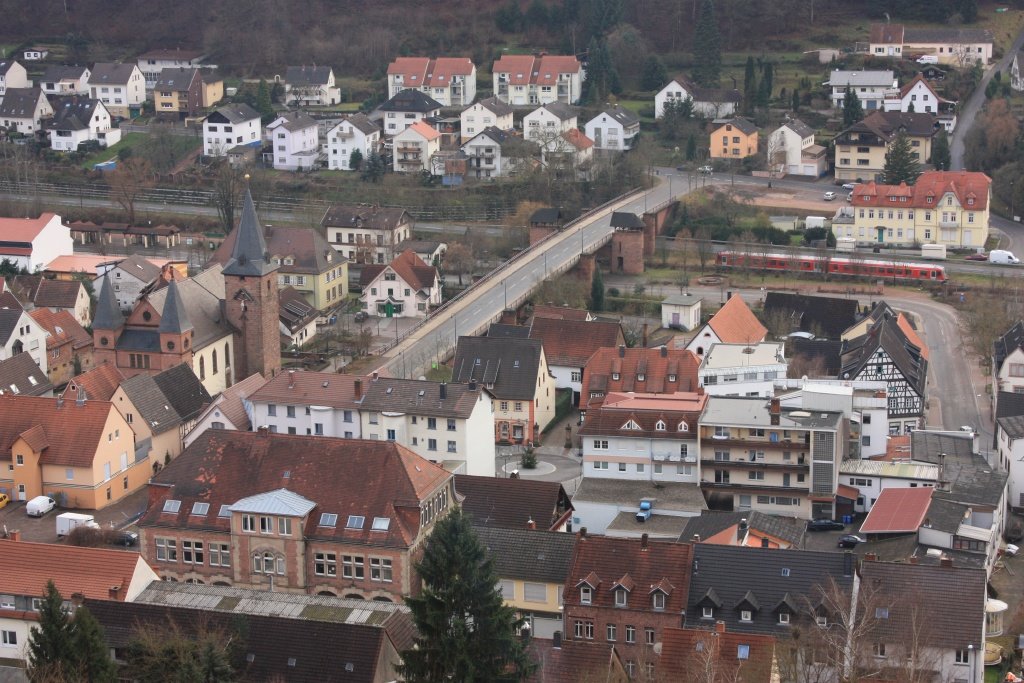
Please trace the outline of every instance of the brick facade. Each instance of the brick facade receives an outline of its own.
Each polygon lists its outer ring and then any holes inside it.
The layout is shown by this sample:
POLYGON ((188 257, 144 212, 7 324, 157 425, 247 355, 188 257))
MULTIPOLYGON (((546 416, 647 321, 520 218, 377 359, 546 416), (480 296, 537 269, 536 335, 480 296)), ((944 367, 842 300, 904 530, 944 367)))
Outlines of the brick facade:
POLYGON ((611 273, 631 275, 642 274, 644 270, 644 231, 636 230, 617 230, 612 234, 610 266, 611 273))
POLYGON ((529 243, 531 247, 559 230, 556 226, 540 225, 531 225, 529 229, 529 243))
POLYGON ((225 304, 227 320, 238 330, 235 336, 234 344, 236 351, 236 377, 243 378, 257 372, 268 378, 275 376, 281 368, 277 275, 275 271, 261 277, 225 275, 225 304))

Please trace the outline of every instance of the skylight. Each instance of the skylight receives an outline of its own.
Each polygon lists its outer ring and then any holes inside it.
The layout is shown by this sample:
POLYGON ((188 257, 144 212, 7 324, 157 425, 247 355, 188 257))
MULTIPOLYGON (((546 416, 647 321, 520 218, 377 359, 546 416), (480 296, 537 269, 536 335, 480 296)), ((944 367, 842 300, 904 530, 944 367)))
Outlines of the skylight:
POLYGON ((181 504, 181 500, 169 499, 165 500, 162 511, 172 513, 176 513, 179 511, 181 504))
POLYGON ((349 515, 346 524, 346 528, 353 529, 362 529, 364 526, 365 516, 349 515))
POLYGON ((206 516, 209 510, 210 504, 206 502, 196 502, 193 506, 191 513, 193 515, 202 516, 206 516))
POLYGON ((390 518, 384 517, 374 517, 372 525, 372 530, 379 531, 385 531, 389 529, 390 523, 390 518))
POLYGON ((230 518, 231 514, 231 509, 230 505, 226 504, 222 504, 218 512, 218 518, 230 518))
POLYGON ((319 523, 319 526, 334 528, 336 526, 338 515, 331 513, 322 513, 319 523))

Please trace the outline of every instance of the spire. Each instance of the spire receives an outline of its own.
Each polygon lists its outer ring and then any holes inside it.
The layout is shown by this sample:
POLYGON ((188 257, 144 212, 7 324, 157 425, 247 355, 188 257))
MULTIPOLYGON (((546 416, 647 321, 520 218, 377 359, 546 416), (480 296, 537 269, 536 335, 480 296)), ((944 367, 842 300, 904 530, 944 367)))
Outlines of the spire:
POLYGON ((125 320, 113 290, 113 286, 109 279, 109 274, 104 274, 101 286, 95 315, 93 321, 93 329, 116 330, 124 326, 125 320))
POLYGON ((262 276, 274 271, 276 267, 270 261, 262 229, 258 220, 249 188, 247 187, 245 193, 241 218, 238 226, 235 231, 235 240, 230 259, 223 270, 223 275, 248 276, 262 276))
POLYGON ((177 281, 173 278, 169 283, 159 326, 159 333, 180 334, 193 329, 187 314, 184 304, 178 290, 177 281))

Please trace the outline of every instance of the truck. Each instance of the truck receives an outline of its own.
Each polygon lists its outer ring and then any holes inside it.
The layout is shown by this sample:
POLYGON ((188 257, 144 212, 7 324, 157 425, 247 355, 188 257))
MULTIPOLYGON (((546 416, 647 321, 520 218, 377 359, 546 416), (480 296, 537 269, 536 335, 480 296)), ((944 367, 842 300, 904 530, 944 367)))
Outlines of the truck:
POLYGON ((1014 265, 1019 264, 1020 260, 1010 251, 1004 250, 992 250, 989 254, 989 262, 993 264, 1014 265))
POLYGON ((82 526, 99 529, 99 525, 95 521, 94 516, 89 514, 67 512, 57 515, 56 520, 56 532, 58 537, 63 537, 68 535, 75 528, 82 526))
POLYGON ((924 244, 921 248, 921 254, 922 258, 943 260, 947 258, 946 248, 946 244, 924 244))
POLYGON ((851 252, 855 250, 856 246, 856 239, 849 237, 840 237, 836 239, 836 246, 835 248, 837 252, 851 252))
POLYGON ((826 217, 822 216, 806 216, 804 223, 805 229, 820 228, 824 228, 826 224, 826 217))

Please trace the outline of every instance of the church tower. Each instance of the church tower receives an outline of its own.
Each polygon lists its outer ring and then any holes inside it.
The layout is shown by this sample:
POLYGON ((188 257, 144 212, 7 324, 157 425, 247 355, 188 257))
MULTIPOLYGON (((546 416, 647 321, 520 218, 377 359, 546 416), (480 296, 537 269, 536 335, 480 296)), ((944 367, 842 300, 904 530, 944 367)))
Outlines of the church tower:
POLYGON ((235 377, 241 380, 257 372, 269 379, 279 372, 281 368, 277 268, 271 261, 249 189, 246 188, 241 219, 235 231, 235 240, 230 259, 223 269, 225 288, 225 305, 227 321, 235 327, 235 377))
POLYGON ((92 322, 94 351, 94 362, 97 366, 105 362, 116 363, 116 345, 125 324, 125 318, 120 309, 109 274, 104 274, 102 280, 95 314, 92 322))
POLYGON ((183 363, 191 365, 193 350, 192 346, 194 329, 191 323, 177 286, 177 281, 173 278, 168 284, 165 302, 158 329, 160 347, 162 358, 161 368, 166 369, 175 365, 183 363))

